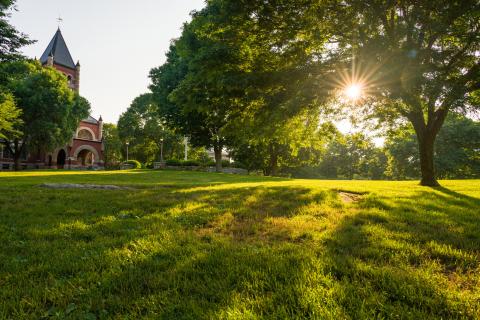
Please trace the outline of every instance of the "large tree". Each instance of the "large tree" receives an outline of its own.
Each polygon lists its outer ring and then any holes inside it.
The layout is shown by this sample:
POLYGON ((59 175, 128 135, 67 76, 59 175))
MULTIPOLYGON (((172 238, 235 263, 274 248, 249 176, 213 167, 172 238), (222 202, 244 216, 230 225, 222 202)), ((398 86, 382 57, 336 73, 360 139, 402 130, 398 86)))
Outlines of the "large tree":
MULTIPOLYGON (((435 165, 438 177, 445 179, 472 178, 478 178, 480 175, 480 122, 476 121, 455 113, 450 113, 445 122, 437 137, 434 150, 435 154, 435 165)), ((415 147, 418 143, 414 130, 409 126, 403 126, 390 132, 386 140, 385 147, 389 161, 388 176, 395 179, 416 178, 420 175, 418 164, 420 160, 418 152, 415 147)))
POLYGON ((118 122, 118 134, 124 146, 128 142, 130 146, 131 154, 141 161, 146 163, 150 163, 156 160, 160 160, 161 154, 163 151, 163 158, 179 158, 183 153, 183 149, 182 145, 183 137, 173 132, 165 125, 165 120, 158 111, 158 106, 151 93, 146 93, 141 95, 134 99, 127 111, 122 114, 118 122))
POLYGON ((90 109, 88 101, 72 91, 69 87, 66 77, 55 69, 42 67, 38 62, 16 61, 18 62, 4 63, 0 66, 0 72, 3 76, 0 80, 0 86, 6 87, 13 96, 17 106, 21 112, 20 121, 14 126, 15 132, 6 135, 3 141, 7 149, 14 155, 15 169, 19 170, 20 158, 21 154, 28 148, 29 152, 38 152, 52 149, 68 142, 77 128, 79 121, 87 116, 90 109))
POLYGON ((403 119, 411 123, 416 133, 420 158, 421 185, 437 186, 434 165, 434 142, 449 112, 453 110, 466 111, 479 108, 478 91, 480 87, 480 2, 476 0, 453 1, 449 0, 422 0, 400 1, 378 0, 343 0, 329 2, 318 21, 330 26, 331 40, 329 60, 337 68, 336 79, 343 78, 345 83, 357 83, 366 90, 365 100, 356 103, 355 109, 364 115, 386 121, 397 122, 403 119), (349 69, 349 73, 342 71, 344 68, 349 69))
POLYGON ((105 168, 113 168, 118 166, 122 159, 122 143, 119 137, 118 129, 115 124, 107 123, 103 123, 103 131, 104 155, 105 168))
MULTIPOLYGON (((21 59, 23 57, 18 50, 23 46, 33 43, 26 35, 16 30, 13 26, 9 24, 7 19, 10 15, 10 11, 13 10, 14 0, 0 0, 0 63, 21 59)), ((14 98, 7 88, 0 83, 0 139, 6 138, 6 134, 12 135, 16 133, 18 134, 14 128, 19 125, 21 121, 19 118, 21 111, 16 107, 14 98)), ((5 78, 7 75, 0 75, 0 78, 5 78)))
MULTIPOLYGON (((236 129, 239 134, 243 134, 243 128, 232 124, 246 118, 246 122, 252 123, 251 116, 265 112, 278 118, 283 121, 301 112, 312 99, 305 103, 304 95, 314 86, 306 86, 304 66, 316 58, 308 56, 304 36, 297 37, 305 24, 304 20, 300 19, 313 1, 300 1, 296 2, 274 1, 257 2, 224 0, 208 1, 206 8, 194 14, 191 23, 185 25, 182 35, 172 46, 165 65, 152 71, 153 84, 151 89, 158 98, 160 108, 165 108, 168 113, 174 115, 174 126, 190 136, 192 144, 214 147, 218 171, 220 168, 222 147, 233 143, 227 139, 236 129)), ((270 144, 271 153, 275 153, 273 144, 270 144)))

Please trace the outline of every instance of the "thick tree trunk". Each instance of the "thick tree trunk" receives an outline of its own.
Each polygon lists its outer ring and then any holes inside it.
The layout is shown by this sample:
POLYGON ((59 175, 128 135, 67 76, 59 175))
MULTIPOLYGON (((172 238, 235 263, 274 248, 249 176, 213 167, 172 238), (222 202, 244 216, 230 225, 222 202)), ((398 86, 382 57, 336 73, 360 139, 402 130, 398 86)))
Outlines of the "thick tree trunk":
POLYGON ((15 152, 14 159, 14 169, 15 171, 19 171, 20 169, 20 155, 17 155, 15 152))
POLYGON ((420 184, 424 186, 440 186, 435 177, 434 156, 434 146, 436 137, 447 115, 448 111, 447 109, 440 109, 435 112, 429 112, 428 122, 425 124, 423 113, 411 113, 409 119, 412 123, 417 136, 420 160, 421 177, 422 176, 420 184))
POLYGON ((274 146, 272 145, 270 145, 270 155, 269 162, 268 166, 266 170, 266 175, 269 176, 274 176, 278 174, 278 157, 274 146))
POLYGON ((439 186, 439 184, 435 178, 434 155, 434 146, 435 136, 430 133, 425 133, 422 139, 419 137, 419 150, 420 160, 421 174, 422 176, 420 184, 424 186, 439 186))
POLYGON ((222 147, 220 144, 216 144, 215 146, 214 144, 214 151, 216 167, 216 172, 222 172, 222 147))

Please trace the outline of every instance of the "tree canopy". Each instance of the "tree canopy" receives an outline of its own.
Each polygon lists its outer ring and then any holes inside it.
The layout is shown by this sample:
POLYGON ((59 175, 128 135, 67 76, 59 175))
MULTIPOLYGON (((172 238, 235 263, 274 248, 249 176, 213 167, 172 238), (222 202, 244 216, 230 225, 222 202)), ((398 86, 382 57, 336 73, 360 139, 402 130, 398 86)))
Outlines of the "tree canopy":
POLYGON ((436 185, 434 166, 434 142, 449 112, 479 109, 478 92, 480 88, 479 68, 480 24, 480 2, 473 0, 456 2, 448 1, 371 1, 347 0, 338 3, 327 11, 327 16, 322 21, 330 26, 331 38, 335 46, 335 50, 330 50, 328 59, 337 69, 337 78, 343 78, 347 82, 359 84, 365 88, 366 98, 355 105, 359 114, 379 119, 381 125, 407 119, 412 125, 417 136, 420 158, 420 167, 423 185, 436 185), (347 67, 351 72, 343 77, 341 67, 347 67))
MULTIPOLYGON (((173 41, 165 64, 151 71, 153 97, 164 115, 168 126, 190 137, 192 142, 208 147, 216 145, 217 154, 225 145, 238 158, 262 165, 266 171, 272 171, 279 159, 276 150, 282 150, 281 162, 293 155, 296 161, 305 156, 300 150, 315 140, 303 137, 315 137, 315 132, 328 135, 320 125, 343 115, 386 131, 410 123, 416 135, 418 162, 422 185, 437 186, 435 170, 435 142, 448 114, 453 111, 466 114, 479 109, 479 45, 479 20, 480 5, 478 1, 395 1, 375 0, 287 1, 269 0, 260 2, 224 0, 211 0, 203 10, 192 13, 192 21, 184 25, 182 36, 173 41), (353 99, 340 95, 349 87, 358 91, 353 99), (299 138, 304 145, 299 148, 299 138)), ((320 150, 324 141, 318 140, 307 148, 320 150)), ((309 161, 318 157, 319 152, 309 152, 309 161)), ((377 168, 385 165, 381 156, 377 168)))
POLYGON ((38 62, 16 61, 17 62, 3 63, 0 67, 0 73, 6 76, 0 80, 0 85, 6 88, 11 93, 15 100, 17 108, 21 111, 20 118, 13 127, 16 131, 7 134, 4 140, 5 147, 13 153, 17 170, 19 165, 20 154, 28 147, 30 151, 49 150, 64 144, 70 140, 77 127, 80 120, 88 116, 90 105, 87 100, 72 91, 69 87, 66 77, 55 69, 41 66, 38 62))
POLYGON ((151 93, 141 95, 134 99, 130 107, 120 117, 118 124, 118 135, 124 147, 128 141, 130 154, 138 160, 150 164, 155 161, 159 161, 162 156, 177 159, 182 156, 184 151, 182 144, 183 140, 183 136, 175 133, 166 126, 164 118, 159 114, 158 107, 151 93))

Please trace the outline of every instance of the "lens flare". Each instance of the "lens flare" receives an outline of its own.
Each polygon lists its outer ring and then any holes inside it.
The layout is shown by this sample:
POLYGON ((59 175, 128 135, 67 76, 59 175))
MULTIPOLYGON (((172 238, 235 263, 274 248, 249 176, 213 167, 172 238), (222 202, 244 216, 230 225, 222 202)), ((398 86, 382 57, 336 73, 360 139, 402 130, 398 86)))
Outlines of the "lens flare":
POLYGON ((352 83, 345 87, 344 91, 344 95, 345 95, 347 99, 354 101, 355 101, 361 98, 363 94, 363 85, 359 83, 352 83))

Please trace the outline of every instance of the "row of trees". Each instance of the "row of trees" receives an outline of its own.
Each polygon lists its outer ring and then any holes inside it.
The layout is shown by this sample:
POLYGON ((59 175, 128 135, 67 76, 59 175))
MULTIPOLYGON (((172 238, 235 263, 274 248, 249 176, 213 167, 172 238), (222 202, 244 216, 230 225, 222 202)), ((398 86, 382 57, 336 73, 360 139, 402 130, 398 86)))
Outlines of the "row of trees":
POLYGON ((75 131, 79 121, 88 115, 90 108, 88 101, 81 97, 70 89, 66 78, 63 74, 51 68, 43 68, 39 62, 26 60, 18 51, 22 46, 32 43, 27 36, 19 32, 12 26, 7 21, 9 11, 15 2, 11 0, 0 0, 0 142, 13 155, 15 163, 15 170, 19 169, 20 156, 28 150, 31 154, 36 154, 46 150, 51 150, 67 142, 75 131))
POLYGON ((410 156, 417 156, 422 185, 437 185, 434 168, 435 141, 448 114, 452 112, 473 112, 479 108, 479 47, 480 43, 479 22, 480 3, 476 0, 456 1, 383 1, 379 0, 283 1, 209 0, 205 9, 193 13, 192 21, 184 25, 181 37, 172 42, 165 64, 150 72, 152 97, 157 107, 157 113, 167 127, 179 134, 189 136, 191 144, 214 149, 219 171, 222 148, 228 147, 238 158, 250 157, 249 164, 266 167, 265 174, 276 174, 282 162, 289 161, 302 165, 315 160, 318 154, 314 149, 335 133, 328 121, 347 113, 355 122, 361 122, 377 129, 414 131, 418 150, 410 156), (363 98, 355 102, 339 98, 338 92, 350 84, 356 84, 364 89, 363 98))
MULTIPOLYGON (((313 165, 297 167, 286 167, 281 170, 287 173, 296 177, 309 178, 378 179, 390 179, 394 180, 415 179, 421 177, 419 155, 417 149, 418 142, 414 130, 407 128, 402 128, 390 131, 385 140, 383 146, 375 146, 372 139, 361 133, 343 135, 338 133, 326 146, 321 154, 319 161, 313 165)), ((480 178, 480 122, 476 122, 463 116, 453 114, 446 118, 445 126, 440 131, 435 149, 435 161, 438 177, 443 179, 480 178)))
MULTIPOLYGON (((331 123, 325 123, 319 127, 317 136, 311 137, 302 136, 298 139, 298 123, 291 126, 286 126, 283 135, 276 137, 275 152, 271 150, 272 145, 258 143, 254 145, 243 143, 241 138, 230 151, 231 157, 235 160, 235 164, 250 171, 304 178, 355 179, 417 179, 421 177, 417 138, 413 129, 407 125, 390 130, 386 136, 382 146, 376 146, 372 138, 362 133, 341 134, 331 123), (275 154, 275 172, 272 172, 271 154, 275 154), (308 147, 302 146, 298 142, 303 140, 308 141, 308 147), (291 141, 298 141, 297 151, 292 149, 296 146, 291 141), (282 137, 289 137, 289 133, 293 137, 282 141, 282 137)), ((117 126, 110 124, 104 124, 105 159, 107 166, 114 167, 124 160, 126 153, 125 147, 128 140, 130 147, 130 156, 148 165, 160 159, 159 139, 164 139, 164 159, 182 159, 184 155, 183 137, 172 132, 154 110, 158 109, 153 100, 151 94, 146 94, 137 98, 121 117, 117 126)), ((435 164, 438 176, 443 179, 466 178, 480 178, 480 123, 459 114, 453 113, 447 117, 445 125, 439 133, 435 150, 435 164)), ((198 148, 189 151, 189 158, 203 162, 209 161, 204 149, 198 148)))

